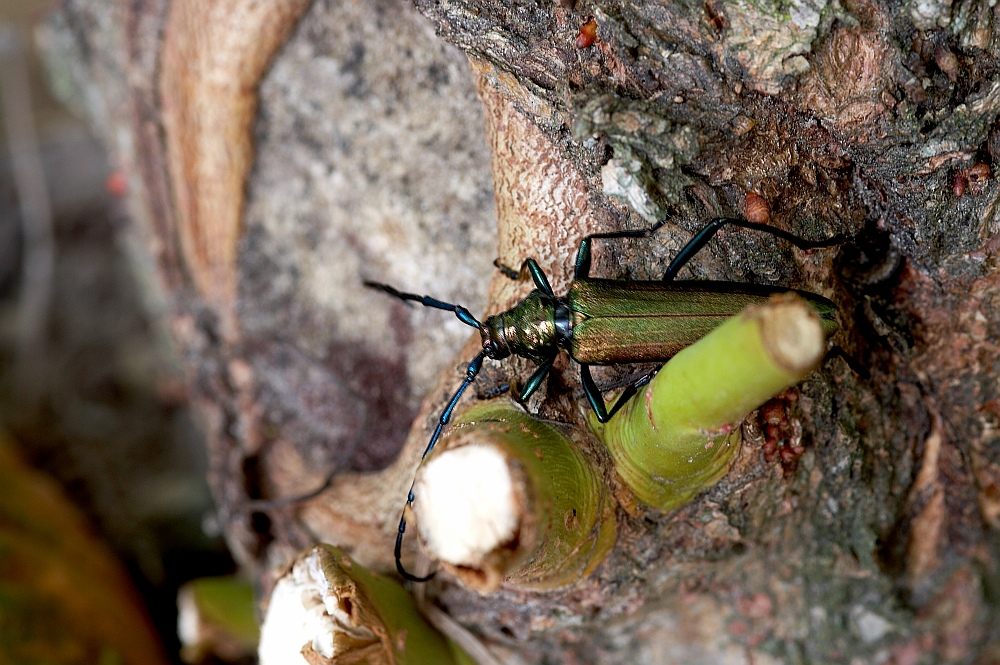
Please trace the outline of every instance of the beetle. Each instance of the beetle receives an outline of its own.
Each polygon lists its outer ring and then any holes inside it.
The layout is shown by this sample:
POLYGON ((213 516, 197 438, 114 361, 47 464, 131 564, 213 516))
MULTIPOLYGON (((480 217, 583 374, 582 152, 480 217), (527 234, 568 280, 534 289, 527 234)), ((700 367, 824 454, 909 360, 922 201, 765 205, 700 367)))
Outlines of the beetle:
MULTIPOLYGON (((827 334, 837 329, 836 305, 820 295, 788 288, 715 281, 674 281, 676 274, 725 225, 766 232, 805 250, 840 245, 847 237, 839 234, 823 240, 808 240, 778 228, 743 219, 720 217, 712 220, 696 233, 672 260, 660 281, 633 281, 590 278, 592 241, 650 237, 666 223, 665 219, 646 229, 594 233, 583 237, 574 262, 574 278, 565 297, 556 297, 544 273, 533 258, 525 259, 520 272, 499 266, 509 276, 530 275, 535 288, 515 306, 480 322, 465 307, 428 296, 404 292, 382 283, 365 280, 364 285, 405 301, 413 301, 427 307, 453 312, 461 322, 480 331, 483 347, 467 365, 465 378, 447 403, 421 457, 422 462, 434 448, 463 394, 476 378, 486 358, 500 360, 515 355, 537 362, 537 367, 518 393, 522 404, 539 388, 562 348, 580 365, 581 382, 587 401, 599 421, 606 424, 637 391, 651 380, 657 370, 648 372, 626 387, 609 410, 591 374, 590 366, 665 361, 749 305, 762 302, 775 293, 794 292, 809 302, 816 311, 827 334)), ((416 576, 404 568, 401 558, 402 541, 406 528, 406 512, 415 500, 412 483, 398 525, 394 551, 395 567, 402 578, 415 582, 427 581, 434 575, 416 576)))

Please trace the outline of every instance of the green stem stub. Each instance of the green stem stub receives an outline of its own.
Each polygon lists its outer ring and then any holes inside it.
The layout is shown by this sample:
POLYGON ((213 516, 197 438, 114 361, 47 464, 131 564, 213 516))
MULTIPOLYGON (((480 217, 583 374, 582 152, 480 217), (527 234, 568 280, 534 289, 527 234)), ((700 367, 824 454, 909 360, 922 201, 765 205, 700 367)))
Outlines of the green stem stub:
POLYGON ((643 392, 630 401, 606 426, 592 422, 609 449, 619 475, 642 503, 666 511, 679 507, 722 478, 740 446, 740 424, 746 415, 775 395, 802 380, 818 363, 824 351, 824 332, 818 316, 804 300, 790 293, 771 298, 766 304, 748 308, 669 360, 643 392))
POLYGON ((498 400, 468 409, 418 475, 415 506, 416 522, 427 549, 466 585, 481 592, 492 591, 501 585, 523 589, 546 590, 568 585, 588 575, 606 556, 616 539, 615 502, 597 465, 568 434, 569 430, 536 419, 506 400, 498 400))
POLYGON ((186 583, 180 590, 178 596, 178 635, 182 644, 182 656, 185 661, 193 663, 207 661, 210 654, 233 660, 249 657, 255 650, 259 637, 259 631, 255 612, 256 606, 252 585, 246 580, 236 576, 199 578, 186 583))
POLYGON ((412 598, 398 582, 363 568, 336 547, 321 544, 302 554, 274 587, 262 627, 259 654, 260 665, 328 665, 364 663, 374 665, 421 665, 425 663, 439 663, 443 665, 474 665, 472 657, 430 625, 419 612, 412 598))

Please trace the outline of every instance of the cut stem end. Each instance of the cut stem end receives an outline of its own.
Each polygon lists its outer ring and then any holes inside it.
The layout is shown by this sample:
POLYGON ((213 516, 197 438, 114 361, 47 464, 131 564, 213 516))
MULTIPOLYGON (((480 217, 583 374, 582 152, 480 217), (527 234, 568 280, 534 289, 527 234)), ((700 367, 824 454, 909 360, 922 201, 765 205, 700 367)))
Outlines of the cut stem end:
POLYGON ((818 365, 823 356, 825 345, 825 338, 819 317, 813 309, 805 304, 801 299, 794 296, 779 296, 764 306, 752 309, 746 314, 759 322, 761 341, 764 348, 770 355, 774 363, 793 375, 799 375, 810 371, 818 365))
POLYGON ((521 519, 523 500, 518 500, 511 468, 501 450, 492 445, 473 444, 447 450, 430 460, 422 469, 417 478, 415 492, 419 499, 415 506, 418 516, 419 532, 431 553, 437 558, 455 566, 476 567, 481 565, 486 555, 515 539, 521 519))
POLYGON ((616 534, 614 503, 601 475, 576 441, 570 439, 567 431, 535 419, 504 399, 468 409, 418 475, 415 487, 414 515, 421 538, 428 550, 467 587, 486 594, 502 585, 523 589, 546 590, 568 585, 589 574, 611 550, 616 534))
POLYGON ((440 663, 447 665, 470 665, 474 662, 462 649, 439 633, 422 617, 408 593, 395 581, 367 570, 353 561, 337 548, 321 544, 302 554, 273 588, 262 626, 258 654, 260 665, 310 665, 314 663, 348 663, 361 662, 407 664, 440 663))

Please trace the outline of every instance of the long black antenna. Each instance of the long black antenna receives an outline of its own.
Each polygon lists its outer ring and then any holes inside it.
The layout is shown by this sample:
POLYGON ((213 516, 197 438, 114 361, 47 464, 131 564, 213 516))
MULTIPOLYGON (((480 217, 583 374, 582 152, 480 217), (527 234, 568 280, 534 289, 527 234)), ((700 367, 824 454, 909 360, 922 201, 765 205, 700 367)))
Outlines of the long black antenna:
MULTIPOLYGON (((401 300, 416 302, 424 306, 453 312, 459 320, 467 325, 482 330, 482 324, 463 306, 444 302, 430 296, 404 292, 384 283, 366 280, 362 283, 367 287, 382 291, 401 300)), ((434 448, 444 428, 448 423, 457 404, 464 392, 477 376, 488 353, 488 349, 484 348, 468 364, 465 378, 453 395, 440 417, 437 425, 420 459, 421 463, 434 448)), ((416 499, 413 490, 414 485, 412 482, 407 495, 407 500, 400 517, 394 549, 395 567, 400 576, 411 582, 425 582, 433 577, 434 573, 423 576, 417 576, 406 570, 402 563, 401 557, 403 537, 406 529, 406 513, 416 499)))
MULTIPOLYGON (((434 448, 444 428, 448 423, 457 404, 463 394, 470 384, 474 381, 480 370, 487 353, 485 349, 477 354, 467 366, 466 376, 454 394, 439 418, 438 423, 420 459, 421 463, 434 448)), ((425 582, 433 578, 434 572, 424 576, 417 576, 406 570, 402 563, 401 556, 403 535, 406 529, 406 512, 413 504, 415 497, 413 490, 414 484, 412 482, 407 495, 407 500, 400 517, 394 550, 395 564, 397 572, 405 579, 412 582, 425 582)))
POLYGON ((463 306, 444 302, 430 296, 402 292, 387 284, 371 281, 363 280, 364 286, 382 291, 401 300, 417 302, 424 306, 454 312, 458 319, 467 325, 480 329, 482 324, 463 306))

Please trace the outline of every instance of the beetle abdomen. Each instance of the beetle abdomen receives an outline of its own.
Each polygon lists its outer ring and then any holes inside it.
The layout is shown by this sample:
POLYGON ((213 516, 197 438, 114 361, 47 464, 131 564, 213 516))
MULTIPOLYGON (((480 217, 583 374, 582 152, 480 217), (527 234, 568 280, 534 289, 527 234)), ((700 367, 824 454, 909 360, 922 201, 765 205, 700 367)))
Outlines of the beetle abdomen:
POLYGON ((702 316, 695 317, 606 317, 585 319, 574 326, 570 352, 575 361, 585 364, 605 364, 665 361, 684 348, 692 344, 726 320, 727 316, 702 316))
MULTIPOLYGON (((578 279, 571 285, 568 300, 573 321, 573 331, 570 352, 574 359, 583 364, 607 364, 666 360, 696 341, 748 305, 765 301, 773 294, 788 292, 785 288, 709 281, 667 282, 636 282, 593 279, 578 279)), ((795 291, 811 302, 829 332, 836 328, 835 305, 816 294, 795 291)))

